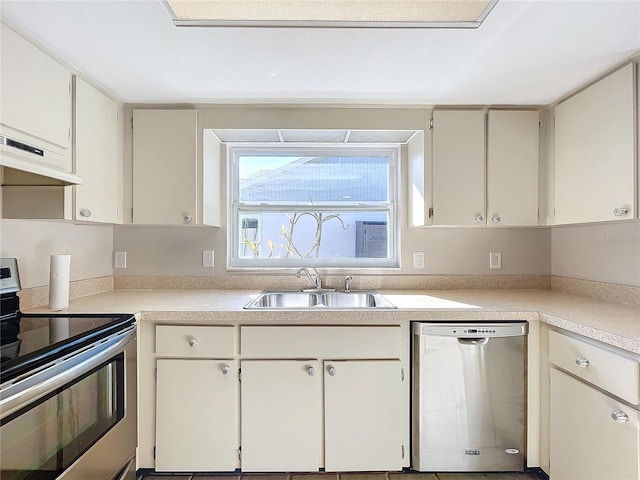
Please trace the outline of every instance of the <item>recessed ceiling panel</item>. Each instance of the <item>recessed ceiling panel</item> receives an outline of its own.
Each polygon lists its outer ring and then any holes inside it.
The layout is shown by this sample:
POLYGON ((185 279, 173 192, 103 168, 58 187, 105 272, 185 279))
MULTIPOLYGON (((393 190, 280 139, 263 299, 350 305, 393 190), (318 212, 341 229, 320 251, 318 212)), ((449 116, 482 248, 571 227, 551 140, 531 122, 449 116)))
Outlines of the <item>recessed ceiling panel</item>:
POLYGON ((267 129, 214 129, 213 132, 222 142, 279 142, 280 140, 277 130, 267 129))
POLYGON ((321 130, 299 129, 294 130, 281 130, 282 136, 284 141, 287 142, 336 143, 344 142, 347 134, 347 130, 321 130))
POLYGON ((475 28, 479 26, 498 0, 165 0, 166 9, 177 26, 194 26, 291 27, 406 28, 475 28))
POLYGON ((415 133, 415 131, 411 130, 352 130, 348 140, 349 143, 406 143, 415 133))

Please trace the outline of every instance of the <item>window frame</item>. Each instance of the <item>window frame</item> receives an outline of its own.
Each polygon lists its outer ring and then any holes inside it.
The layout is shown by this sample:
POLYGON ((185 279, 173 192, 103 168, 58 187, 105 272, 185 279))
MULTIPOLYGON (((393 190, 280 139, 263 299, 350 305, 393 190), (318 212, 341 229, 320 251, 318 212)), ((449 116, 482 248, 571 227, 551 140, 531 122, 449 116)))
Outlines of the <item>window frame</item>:
POLYGON ((227 270, 238 270, 292 269, 303 266, 327 269, 375 269, 379 270, 398 269, 400 265, 400 224, 399 197, 401 173, 401 144, 390 143, 372 144, 356 144, 334 143, 319 144, 297 143, 254 143, 234 142, 226 144, 228 202, 227 207, 227 270), (248 154, 259 156, 281 156, 284 151, 289 155, 302 156, 339 156, 349 152, 349 156, 384 155, 389 159, 388 178, 388 201, 346 202, 342 204, 326 202, 313 202, 314 211, 321 211, 332 214, 337 212, 385 212, 388 216, 388 224, 387 249, 389 256, 385 258, 321 258, 312 257, 298 258, 244 258, 239 256, 239 225, 240 217, 253 212, 309 212, 309 204, 278 202, 266 204, 262 202, 239 202, 239 157, 248 154))

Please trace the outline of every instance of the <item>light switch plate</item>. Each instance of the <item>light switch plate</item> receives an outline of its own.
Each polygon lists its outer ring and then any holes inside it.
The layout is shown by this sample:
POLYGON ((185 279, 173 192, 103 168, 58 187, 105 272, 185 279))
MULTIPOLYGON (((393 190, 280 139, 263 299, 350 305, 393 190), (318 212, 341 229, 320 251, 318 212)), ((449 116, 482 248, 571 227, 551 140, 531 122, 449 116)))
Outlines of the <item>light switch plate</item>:
POLYGON ((423 269, 425 268, 424 261, 424 252, 422 251, 417 251, 413 252, 413 260, 414 268, 419 269, 423 269))
POLYGON ((210 250, 204 250, 202 253, 202 266, 205 268, 213 268, 214 266, 214 251, 210 250))
POLYGON ((501 269, 502 265, 501 258, 501 252, 493 252, 491 253, 490 254, 490 269, 497 269, 497 270, 501 269))
POLYGON ((114 268, 119 269, 126 269, 126 252, 114 252, 114 268))

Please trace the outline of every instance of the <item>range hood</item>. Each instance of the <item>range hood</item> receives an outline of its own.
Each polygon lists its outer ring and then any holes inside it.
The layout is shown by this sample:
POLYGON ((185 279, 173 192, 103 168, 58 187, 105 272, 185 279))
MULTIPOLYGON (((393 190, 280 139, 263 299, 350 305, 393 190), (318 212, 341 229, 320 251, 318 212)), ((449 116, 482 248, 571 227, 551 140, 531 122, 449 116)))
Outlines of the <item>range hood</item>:
POLYGON ((3 168, 2 185, 52 185, 56 186, 65 185, 77 185, 82 183, 82 178, 66 170, 55 167, 47 163, 48 158, 58 154, 45 148, 33 145, 0 133, 0 164, 3 168))

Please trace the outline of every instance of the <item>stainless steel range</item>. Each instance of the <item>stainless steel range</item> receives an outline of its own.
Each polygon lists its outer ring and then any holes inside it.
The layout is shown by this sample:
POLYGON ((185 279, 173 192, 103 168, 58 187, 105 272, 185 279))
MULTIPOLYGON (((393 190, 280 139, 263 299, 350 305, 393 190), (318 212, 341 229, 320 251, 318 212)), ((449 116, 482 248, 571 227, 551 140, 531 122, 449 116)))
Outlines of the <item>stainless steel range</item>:
POLYGON ((0 297, 1 301, 0 334, 0 478, 6 480, 31 479, 135 479, 135 450, 137 445, 136 416, 136 323, 133 315, 24 314, 20 312, 18 295, 20 284, 16 259, 0 259, 0 297))

